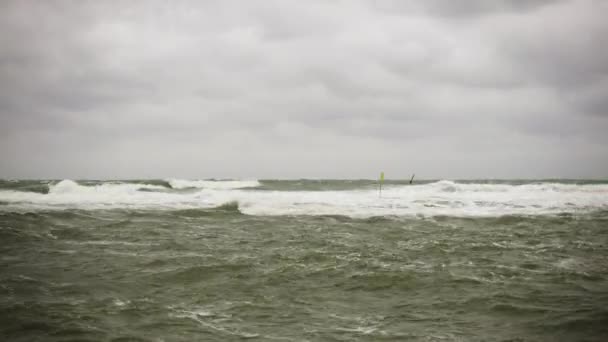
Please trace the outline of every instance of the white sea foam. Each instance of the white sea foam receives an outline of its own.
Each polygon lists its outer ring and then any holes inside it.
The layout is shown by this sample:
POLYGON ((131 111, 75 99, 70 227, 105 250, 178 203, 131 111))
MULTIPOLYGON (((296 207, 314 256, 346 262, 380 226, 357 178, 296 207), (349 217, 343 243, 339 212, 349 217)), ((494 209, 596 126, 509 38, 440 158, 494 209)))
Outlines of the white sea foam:
POLYGON ((48 194, 7 190, 0 190, 0 201, 18 204, 21 208, 44 209, 56 209, 75 208, 92 209, 109 208, 158 206, 176 204, 181 202, 180 195, 160 192, 142 191, 140 190, 165 190, 162 186, 147 184, 123 183, 104 183, 92 186, 81 185, 71 180, 64 180, 56 184, 50 185, 48 194))
POLYGON ((86 193, 93 194, 100 194, 98 193, 109 194, 111 193, 116 194, 135 193, 143 189, 148 190, 164 190, 163 186, 147 184, 129 183, 115 182, 103 183, 92 186, 83 186, 71 180, 64 180, 49 187, 49 194, 70 194, 68 193, 82 194, 86 193))
POLYGON ((253 215, 344 215, 352 217, 392 216, 433 216, 437 215, 460 216, 488 216, 554 214, 565 212, 582 213, 600 209, 608 209, 608 184, 584 185, 545 183, 517 185, 497 184, 465 184, 443 181, 428 184, 389 186, 382 191, 382 198, 374 189, 366 189, 342 191, 274 191, 250 189, 242 190, 229 187, 200 188, 193 192, 163 191, 140 191, 141 189, 154 190, 166 189, 161 186, 129 183, 106 183, 94 186, 83 186, 67 179, 51 186, 48 194, 7 190, 0 190, 1 211, 21 210, 40 210, 73 208, 88 209, 128 208, 141 209, 172 209, 211 208, 236 200, 242 213, 253 215))
POLYGON ((172 188, 177 189, 195 188, 208 189, 232 189, 249 188, 261 186, 260 185, 259 181, 255 180, 194 180, 172 179, 167 179, 172 188))

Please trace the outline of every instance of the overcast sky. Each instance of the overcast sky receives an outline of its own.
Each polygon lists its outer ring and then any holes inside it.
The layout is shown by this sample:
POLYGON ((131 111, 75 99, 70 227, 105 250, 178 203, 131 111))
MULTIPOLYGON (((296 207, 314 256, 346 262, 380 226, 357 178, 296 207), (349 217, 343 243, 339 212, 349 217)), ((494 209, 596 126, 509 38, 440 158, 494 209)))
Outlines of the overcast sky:
POLYGON ((0 177, 7 178, 307 178, 375 178, 381 169, 390 178, 407 178, 413 171, 421 178, 471 178, 608 177, 608 1, 596 0, 254 1, 40 1, 0 1, 0 177))

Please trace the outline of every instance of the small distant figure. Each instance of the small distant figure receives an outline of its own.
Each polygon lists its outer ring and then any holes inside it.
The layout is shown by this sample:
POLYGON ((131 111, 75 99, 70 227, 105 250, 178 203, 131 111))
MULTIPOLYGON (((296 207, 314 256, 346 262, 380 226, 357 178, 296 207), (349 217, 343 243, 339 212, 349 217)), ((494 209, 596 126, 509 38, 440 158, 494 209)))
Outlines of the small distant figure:
POLYGON ((412 174, 412 176, 409 182, 410 185, 411 183, 412 185, 413 181, 415 174, 412 174))

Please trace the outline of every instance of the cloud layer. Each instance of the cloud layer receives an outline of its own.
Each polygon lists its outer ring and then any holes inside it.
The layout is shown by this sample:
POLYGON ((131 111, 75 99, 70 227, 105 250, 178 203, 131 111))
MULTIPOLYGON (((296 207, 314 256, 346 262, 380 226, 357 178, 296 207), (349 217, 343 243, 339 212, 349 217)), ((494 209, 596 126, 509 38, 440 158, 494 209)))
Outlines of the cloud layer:
POLYGON ((373 178, 382 169, 392 178, 406 178, 412 171, 425 178, 608 177, 608 2, 588 0, 434 1, 365 1, 69 2, 6 1, 0 8, 0 177, 70 178, 219 177, 291 178, 296 177, 349 178, 373 178))

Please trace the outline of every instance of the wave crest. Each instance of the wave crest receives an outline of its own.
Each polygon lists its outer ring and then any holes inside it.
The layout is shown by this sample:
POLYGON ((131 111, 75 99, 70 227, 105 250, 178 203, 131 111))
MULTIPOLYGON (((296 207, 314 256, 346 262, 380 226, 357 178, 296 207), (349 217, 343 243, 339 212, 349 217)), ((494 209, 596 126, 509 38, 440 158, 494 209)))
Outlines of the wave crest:
POLYGON ((259 185, 259 181, 187 181, 173 180, 171 187, 195 189, 191 191, 176 191, 160 185, 140 183, 106 182, 82 183, 71 180, 65 180, 49 185, 49 194, 10 190, 0 190, 1 210, 41 210, 75 208, 82 209, 105 209, 122 208, 145 209, 170 209, 174 210, 193 209, 237 210, 249 215, 337 215, 361 218, 395 216, 430 216, 493 217, 509 215, 550 215, 567 213, 574 214, 608 210, 608 184, 587 184, 583 185, 552 183, 531 183, 518 185, 477 183, 461 183, 444 180, 426 184, 404 185, 387 185, 379 198, 378 190, 368 186, 352 190, 302 190, 270 191, 252 188, 259 185))
POLYGON ((255 180, 194 180, 172 179, 168 179, 167 181, 173 189, 185 189, 192 188, 207 189, 226 190, 246 188, 251 188, 258 187, 261 185, 259 181, 255 180))
POLYGON ((160 185, 132 183, 114 182, 103 183, 91 186, 87 185, 82 185, 72 180, 66 179, 49 186, 49 194, 59 194, 80 193, 84 194, 97 193, 103 193, 108 194, 112 193, 117 194, 121 194, 130 193, 141 190, 162 190, 166 188, 160 185))

